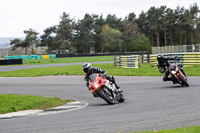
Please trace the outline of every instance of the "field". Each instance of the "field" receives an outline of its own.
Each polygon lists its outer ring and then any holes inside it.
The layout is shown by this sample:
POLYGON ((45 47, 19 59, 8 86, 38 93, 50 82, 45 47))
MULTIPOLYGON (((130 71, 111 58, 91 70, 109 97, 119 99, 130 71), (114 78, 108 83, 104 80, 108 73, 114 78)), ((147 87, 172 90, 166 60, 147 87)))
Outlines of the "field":
POLYGON ((113 56, 94 56, 90 57, 72 57, 62 58, 58 58, 42 59, 24 59, 23 62, 24 65, 29 65, 44 64, 48 64, 63 63, 68 63, 83 62, 90 62, 105 61, 113 61, 114 56, 113 58, 113 56))
POLYGON ((56 97, 51 98, 38 96, 24 95, 19 95, 9 94, 7 95, 0 95, 0 114, 2 114, 10 112, 14 112, 22 110, 35 109, 47 109, 64 104, 71 102, 73 100, 61 100, 60 98, 56 97))
MULTIPOLYGON (((38 96, 26 95, 21 95, 10 94, 6 95, 0 95, 0 114, 2 114, 10 112, 14 112, 22 110, 35 109, 47 109, 64 104, 65 104, 72 101, 73 100, 60 100, 62 99, 56 97, 50 98, 38 96)), ((36 77, 40 76, 61 75, 84 75, 84 73, 82 69, 82 65, 74 65, 72 66, 64 66, 54 67, 38 68, 28 69, 12 71, 0 72, 0 77, 36 77)), ((163 76, 163 74, 159 73, 158 68, 156 67, 151 67, 151 63, 144 63, 141 68, 132 69, 130 68, 121 68, 115 67, 113 63, 109 63, 111 64, 94 64, 91 66, 95 67, 99 67, 107 71, 108 75, 121 76, 163 76)), ((84 62, 103 61, 113 61, 113 56, 106 56, 102 57, 80 57, 66 58, 52 59, 42 60, 38 59, 28 60, 24 60, 24 64, 27 65, 41 64, 60 63, 84 62)), ((132 132, 135 133, 199 133, 200 131, 200 127, 198 126, 192 126, 194 127, 189 127, 181 128, 166 130, 158 130, 148 131, 132 132)), ((200 67, 185 67, 184 70, 186 71, 188 76, 200 76, 200 67)))
MULTIPOLYGON (((84 73, 82 69, 82 65, 75 65, 71 66, 67 66, 51 67, 41 68, 25 69, 21 70, 11 71, 0 72, 0 77, 35 77, 40 76, 59 75, 84 75, 84 73)), ((96 67, 100 67, 108 72, 108 75, 123 76, 160 76, 164 75, 160 73, 159 72, 157 67, 152 67, 151 68, 150 63, 144 63, 141 68, 132 69, 130 68, 116 68, 113 63, 109 64, 95 64, 91 66, 96 67)), ((188 76, 200 76, 200 67, 187 67, 183 69, 186 71, 186 72, 188 76)))
POLYGON ((199 133, 200 131, 200 126, 194 126, 192 127, 181 128, 166 130, 158 130, 148 131, 136 132, 132 132, 135 133, 199 133))

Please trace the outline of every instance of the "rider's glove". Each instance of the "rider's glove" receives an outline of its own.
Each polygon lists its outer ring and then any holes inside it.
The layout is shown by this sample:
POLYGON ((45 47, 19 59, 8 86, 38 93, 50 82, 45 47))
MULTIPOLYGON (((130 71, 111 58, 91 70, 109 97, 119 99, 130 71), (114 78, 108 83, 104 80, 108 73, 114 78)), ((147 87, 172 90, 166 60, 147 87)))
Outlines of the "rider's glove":
POLYGON ((164 70, 160 68, 159 71, 160 73, 164 73, 165 71, 164 70))
POLYGON ((84 80, 87 81, 88 79, 87 75, 86 77, 85 75, 84 80))

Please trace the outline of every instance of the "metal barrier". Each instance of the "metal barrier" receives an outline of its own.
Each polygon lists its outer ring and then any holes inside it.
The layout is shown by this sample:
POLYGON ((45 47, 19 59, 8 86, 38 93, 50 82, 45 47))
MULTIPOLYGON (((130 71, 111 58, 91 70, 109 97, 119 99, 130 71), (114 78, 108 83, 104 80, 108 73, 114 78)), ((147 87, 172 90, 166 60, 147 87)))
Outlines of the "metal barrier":
POLYGON ((156 47, 152 47, 152 54, 167 53, 177 53, 192 52, 200 52, 200 44, 193 44, 191 45, 184 45, 170 46, 156 47))
POLYGON ((140 55, 131 55, 129 56, 115 56, 114 61, 114 63, 116 67, 127 68, 140 68, 141 66, 142 60, 142 56, 140 55))
POLYGON ((132 55, 141 55, 148 54, 146 55, 152 54, 151 51, 144 51, 142 52, 132 52, 118 53, 103 53, 89 54, 90 53, 86 54, 77 53, 71 54, 56 54, 56 58, 73 57, 81 57, 96 56, 114 56, 127 55, 125 56, 132 55))
MULTIPOLYGON (((200 66, 200 52, 196 53, 172 53, 162 54, 165 56, 169 57, 173 57, 177 56, 180 60, 179 59, 179 63, 181 63, 186 67, 200 66)), ((157 65, 157 55, 159 54, 153 54, 155 55, 150 55, 150 62, 152 67, 158 66, 157 65)), ((171 63, 174 61, 170 61, 169 59, 169 63, 171 63)))

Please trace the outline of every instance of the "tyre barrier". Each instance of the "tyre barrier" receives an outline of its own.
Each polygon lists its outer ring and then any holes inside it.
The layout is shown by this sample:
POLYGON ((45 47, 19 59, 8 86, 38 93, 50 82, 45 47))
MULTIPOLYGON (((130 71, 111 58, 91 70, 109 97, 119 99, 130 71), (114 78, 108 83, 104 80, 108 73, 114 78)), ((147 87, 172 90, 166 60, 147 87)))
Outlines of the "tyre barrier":
POLYGON ((43 59, 56 58, 56 54, 51 54, 49 55, 25 55, 11 56, 5 57, 3 58, 12 59, 43 59))
POLYGON ((143 54, 142 57, 142 63, 149 63, 150 61, 150 54, 143 54))
POLYGON ((23 60, 21 59, 2 59, 4 60, 0 60, 0 65, 10 65, 23 64, 23 60))
MULTIPOLYGON (((181 63, 186 67, 200 66, 200 53, 166 53, 168 54, 163 54, 163 56, 172 57, 173 57, 177 56, 180 60, 177 62, 181 63)), ((152 67, 158 66, 157 65, 157 55, 159 54, 153 54, 155 55, 150 55, 150 62, 152 67)), ((173 60, 169 60, 169 63, 173 63, 173 60)))
POLYGON ((114 59, 114 63, 116 67, 125 68, 140 68, 141 66, 142 60, 142 56, 140 55, 131 55, 129 56, 115 56, 114 59))

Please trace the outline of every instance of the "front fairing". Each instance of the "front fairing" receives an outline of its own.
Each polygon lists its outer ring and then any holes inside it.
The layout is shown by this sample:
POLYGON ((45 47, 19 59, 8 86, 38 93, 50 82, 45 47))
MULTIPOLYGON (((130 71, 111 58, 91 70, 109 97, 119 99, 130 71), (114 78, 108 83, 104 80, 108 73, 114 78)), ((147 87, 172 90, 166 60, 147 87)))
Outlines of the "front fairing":
POLYGON ((101 77, 100 77, 98 73, 93 73, 95 74, 91 74, 89 77, 89 82, 90 80, 89 85, 89 89, 96 93, 98 93, 98 91, 100 91, 103 87, 104 89, 104 87, 106 80, 101 77))
POLYGON ((169 71, 172 77, 172 80, 178 81, 178 83, 182 83, 182 82, 179 78, 178 76, 181 75, 187 80, 187 79, 183 74, 180 69, 179 65, 175 64, 172 64, 169 69, 169 71))
POLYGON ((177 75, 180 71, 180 70, 177 64, 172 64, 169 68, 169 72, 173 75, 177 75))
POLYGON ((100 91, 103 91, 108 94, 115 99, 116 97, 116 93, 115 95, 116 89, 115 85, 110 83, 110 81, 106 79, 99 76, 99 74, 93 74, 88 77, 90 77, 89 88, 92 92, 93 93, 94 93, 99 96, 100 91))

